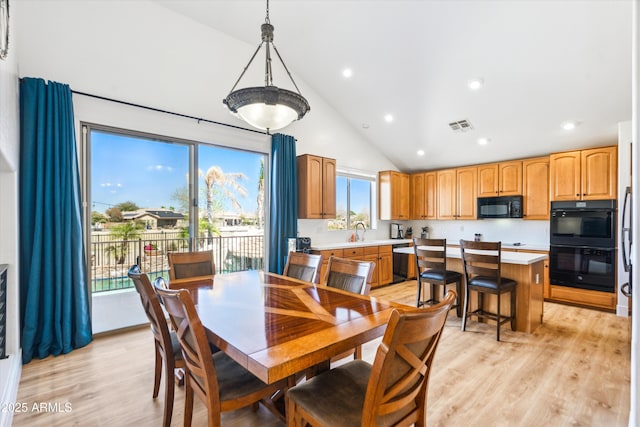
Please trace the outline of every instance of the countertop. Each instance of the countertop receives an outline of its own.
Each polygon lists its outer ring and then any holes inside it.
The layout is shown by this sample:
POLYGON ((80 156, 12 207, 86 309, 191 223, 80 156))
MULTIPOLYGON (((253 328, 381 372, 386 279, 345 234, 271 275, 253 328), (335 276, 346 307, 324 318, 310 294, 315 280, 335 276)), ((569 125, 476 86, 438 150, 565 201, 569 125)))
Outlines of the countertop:
POLYGON ((412 243, 412 239, 384 239, 380 240, 369 240, 354 242, 340 242, 336 243, 316 244, 312 244, 311 249, 312 250, 340 249, 358 247, 377 246, 388 245, 407 244, 412 243))
MULTIPOLYGON (((314 250, 340 249, 358 247, 390 245, 404 244, 413 243, 412 239, 383 239, 379 240, 368 240, 356 242, 338 242, 330 243, 312 244, 311 249, 314 250)), ((505 249, 516 249, 522 251, 532 250, 541 251, 549 251, 549 245, 541 245, 521 243, 522 244, 512 243, 504 243, 503 241, 502 246, 505 249)), ((449 244, 457 246, 457 241, 446 240, 449 244)))
MULTIPOLYGON (((502 263, 511 264, 529 265, 543 260, 547 258, 547 255, 543 254, 524 252, 520 252, 502 251, 501 258, 502 263)), ((461 252, 459 248, 449 247, 451 248, 447 248, 447 257, 461 259, 461 252)), ((400 248, 394 248, 394 253, 410 254, 414 254, 414 249, 411 247, 402 247, 400 248)))

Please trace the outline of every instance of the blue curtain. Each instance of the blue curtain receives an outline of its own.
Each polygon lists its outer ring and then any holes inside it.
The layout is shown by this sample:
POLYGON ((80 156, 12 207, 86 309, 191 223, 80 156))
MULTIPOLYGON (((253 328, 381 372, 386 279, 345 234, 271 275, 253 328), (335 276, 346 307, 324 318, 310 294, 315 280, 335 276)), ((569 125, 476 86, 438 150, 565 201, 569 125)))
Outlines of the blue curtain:
POLYGON ((269 236, 269 271, 280 274, 283 270, 288 252, 288 238, 297 238, 297 216, 298 212, 297 185, 296 141, 291 135, 275 134, 272 138, 270 177, 270 213, 269 236))
POLYGON ((20 297, 23 363, 28 363, 33 357, 44 358, 50 355, 58 355, 86 345, 92 340, 81 210, 81 200, 71 91, 68 85, 31 78, 23 78, 20 84, 20 171, 19 176, 20 198, 19 226, 20 246, 20 297))

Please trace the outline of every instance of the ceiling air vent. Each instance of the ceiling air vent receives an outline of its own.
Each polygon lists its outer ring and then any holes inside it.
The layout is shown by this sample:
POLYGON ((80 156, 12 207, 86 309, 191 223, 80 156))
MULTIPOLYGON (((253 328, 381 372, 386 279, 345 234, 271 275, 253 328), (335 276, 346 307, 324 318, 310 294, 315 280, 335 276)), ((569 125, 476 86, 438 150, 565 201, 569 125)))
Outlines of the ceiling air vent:
POLYGON ((464 132, 473 129, 473 127, 469 121, 465 119, 449 123, 450 128, 455 132, 464 132))

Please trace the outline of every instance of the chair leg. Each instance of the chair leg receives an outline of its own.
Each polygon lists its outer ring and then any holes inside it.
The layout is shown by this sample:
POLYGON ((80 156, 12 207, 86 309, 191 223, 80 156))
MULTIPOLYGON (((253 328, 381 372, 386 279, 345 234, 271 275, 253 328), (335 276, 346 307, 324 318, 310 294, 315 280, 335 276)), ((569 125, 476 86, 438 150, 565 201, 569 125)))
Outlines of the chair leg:
POLYGON ((430 287, 431 292, 430 295, 430 299, 432 302, 433 303, 438 303, 436 287, 439 286, 431 282, 430 287))
POLYGON ((184 427, 190 427, 192 423, 193 410, 194 398, 194 392, 190 383, 190 379, 187 373, 185 377, 185 398, 184 421, 184 427))
POLYGON ((422 284, 419 277, 418 276, 417 283, 417 294, 416 307, 418 307, 419 308, 422 304, 421 298, 422 284))
POLYGON ((497 295, 498 300, 497 303, 497 341, 500 341, 500 336, 501 316, 501 295, 499 292, 497 295))
POLYGON ((170 427, 171 423, 173 406, 174 402, 175 380, 173 373, 174 367, 172 363, 165 363, 166 368, 165 379, 165 401, 164 406, 163 427, 170 427))
POLYGON ((462 307, 461 303, 462 297, 462 285, 461 280, 455 281, 456 285, 456 293, 457 291, 456 300, 456 313, 458 318, 461 318, 462 313, 462 307))
POLYGON ((464 304, 462 321, 461 330, 464 332, 466 328, 467 315, 469 308, 469 296, 470 292, 467 286, 465 289, 464 302, 464 304))
POLYGON ((516 331, 516 289, 514 288, 510 291, 511 299, 511 327, 512 331, 516 331))
POLYGON ((154 380, 153 397, 154 399, 158 397, 161 379, 162 373, 162 367, 163 363, 162 356, 158 348, 159 344, 154 340, 155 346, 154 345, 155 353, 155 369, 154 380))

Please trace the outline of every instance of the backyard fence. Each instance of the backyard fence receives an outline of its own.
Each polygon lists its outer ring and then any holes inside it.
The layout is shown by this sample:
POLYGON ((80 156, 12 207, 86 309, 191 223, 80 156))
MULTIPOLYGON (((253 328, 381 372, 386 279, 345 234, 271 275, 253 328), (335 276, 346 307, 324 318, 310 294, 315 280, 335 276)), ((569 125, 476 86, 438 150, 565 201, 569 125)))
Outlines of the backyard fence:
MULTIPOLYGON (((128 269, 135 264, 139 265, 142 271, 148 275, 152 281, 161 276, 169 280, 167 252, 185 252, 189 251, 188 239, 174 236, 168 233, 154 233, 135 240, 108 240, 103 236, 92 236, 91 249, 91 278, 92 292, 100 292, 131 288, 133 284, 127 276, 128 269)), ((264 239, 262 235, 248 236, 206 237, 197 239, 196 246, 198 251, 212 251, 216 269, 216 274, 220 274, 238 271, 263 269, 264 259, 264 239)))

